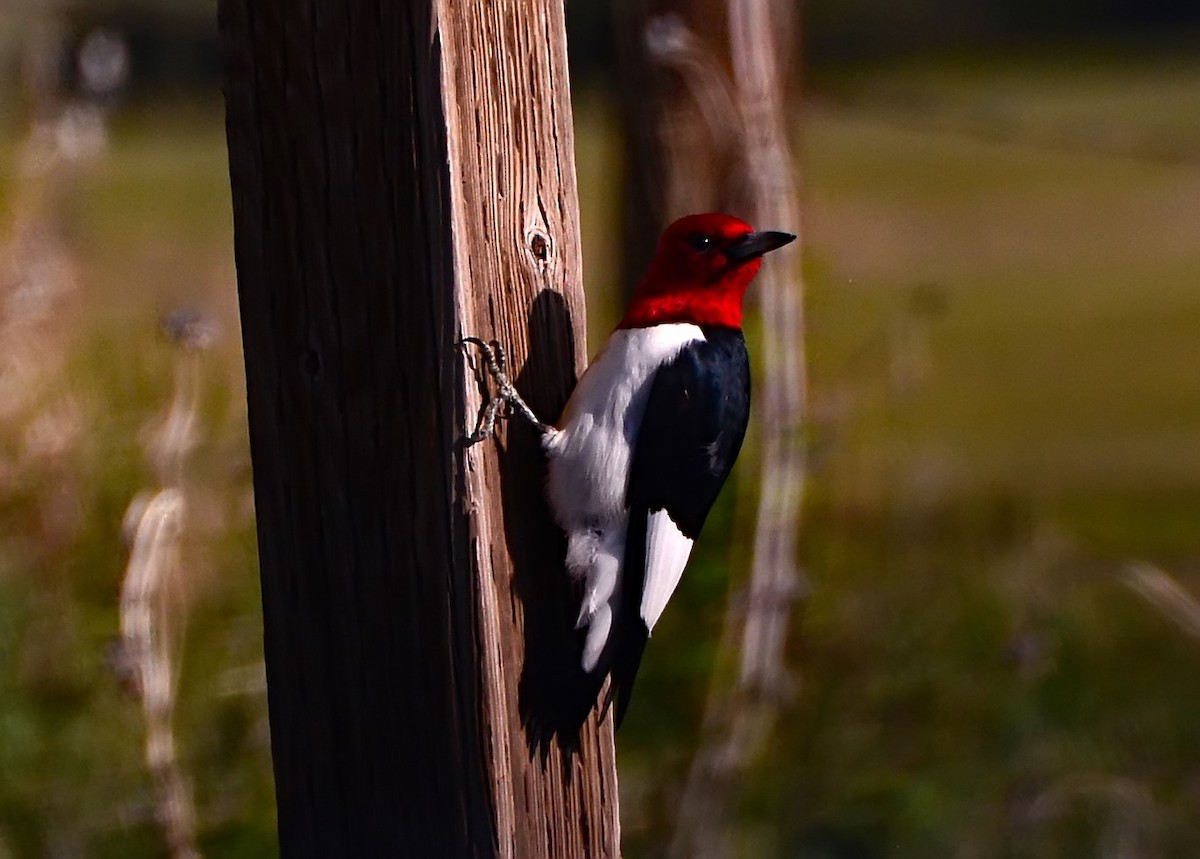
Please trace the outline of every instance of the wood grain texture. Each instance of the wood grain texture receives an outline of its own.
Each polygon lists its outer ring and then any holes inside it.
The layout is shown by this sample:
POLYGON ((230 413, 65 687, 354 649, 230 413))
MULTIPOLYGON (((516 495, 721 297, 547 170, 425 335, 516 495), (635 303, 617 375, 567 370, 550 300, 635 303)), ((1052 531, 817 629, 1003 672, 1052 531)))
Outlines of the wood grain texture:
POLYGON ((460 441, 480 402, 481 385, 452 345, 464 332, 497 337, 509 345, 520 388, 544 415, 556 415, 583 363, 583 305, 561 0, 497 3, 255 0, 220 0, 228 137, 262 579, 270 712, 282 851, 285 856, 616 856, 618 834, 611 727, 588 724, 572 757, 554 740, 536 749, 526 728, 548 686, 535 665, 569 616, 560 540, 541 499, 542 461, 531 433, 517 428, 499 443, 464 449, 460 441))
MULTIPOLYGON (((443 57, 456 244, 456 301, 463 332, 500 340, 508 349, 519 388, 544 421, 557 417, 586 361, 581 256, 563 9, 559 0, 507 0, 469 4, 443 1, 440 30, 447 35, 443 57)), ((544 502, 544 464, 531 428, 515 422, 497 447, 489 443, 470 448, 464 461, 467 499, 485 501, 468 507, 481 609, 479 625, 487 682, 484 706, 496 777, 501 856, 614 856, 619 853, 615 764, 611 720, 597 728, 593 717, 578 739, 578 755, 569 754, 556 739, 540 742, 535 723, 555 690, 555 657, 568 652, 574 610, 563 566, 565 546, 544 502)), ((472 397, 468 412, 473 416, 483 400, 472 397)), ((482 394, 471 373, 466 380, 471 391, 482 394)))

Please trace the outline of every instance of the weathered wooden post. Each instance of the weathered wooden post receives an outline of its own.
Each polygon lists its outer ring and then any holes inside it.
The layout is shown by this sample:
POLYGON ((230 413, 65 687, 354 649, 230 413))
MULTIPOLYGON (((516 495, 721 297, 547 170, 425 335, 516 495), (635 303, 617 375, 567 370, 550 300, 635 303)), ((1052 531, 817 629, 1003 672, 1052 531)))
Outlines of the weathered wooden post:
POLYGON ((531 434, 516 425, 502 442, 464 448, 460 442, 480 403, 480 385, 453 343, 465 333, 500 338, 508 347, 522 389, 541 413, 556 415, 584 361, 583 306, 572 132, 561 0, 345 0, 331 4, 263 0, 220 0, 234 220, 262 575, 270 713, 283 855, 334 857, 429 856, 577 857, 618 855, 618 822, 611 722, 585 725, 575 757, 552 741, 534 752, 523 722, 546 683, 532 667, 569 620, 559 540, 541 501, 542 464, 531 434))

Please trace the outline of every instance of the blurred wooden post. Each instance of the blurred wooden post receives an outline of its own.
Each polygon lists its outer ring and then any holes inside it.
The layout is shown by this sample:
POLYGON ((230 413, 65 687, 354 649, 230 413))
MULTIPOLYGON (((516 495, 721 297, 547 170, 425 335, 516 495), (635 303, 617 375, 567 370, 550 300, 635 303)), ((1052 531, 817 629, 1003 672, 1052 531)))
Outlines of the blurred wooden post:
POLYGON ((675 218, 695 212, 731 209, 728 188, 739 174, 739 132, 722 58, 711 53, 711 46, 727 43, 724 0, 614 0, 612 5, 621 83, 622 132, 626 163, 621 211, 623 285, 632 292, 650 262, 660 230, 675 218))
POLYGON ((282 0, 221 0, 230 167, 263 593, 269 698, 281 844, 284 856, 440 856, 581 857, 618 855, 618 822, 611 722, 586 724, 574 757, 552 742, 535 755, 521 722, 529 707, 529 664, 568 612, 560 539, 541 501, 542 462, 530 431, 514 425, 503 441, 464 449, 461 442, 480 405, 480 384, 453 344, 466 332, 503 340, 526 397, 545 415, 556 415, 584 361, 583 304, 571 119, 561 0, 293 3, 282 0))
MULTIPOLYGON (((718 209, 742 216, 759 227, 801 232, 800 213, 788 140, 785 59, 794 31, 795 6, 786 0, 622 0, 623 68, 637 86, 625 109, 638 120, 632 133, 638 153, 630 162, 651 161, 654 181, 637 184, 638 196, 655 198, 656 205, 637 200, 628 208, 658 213, 665 222, 691 211, 718 209)), ((759 300, 762 339, 753 361, 757 372, 751 432, 758 444, 760 494, 750 575, 742 595, 732 595, 723 630, 717 664, 736 663, 736 679, 731 685, 718 670, 710 689, 700 743, 683 790, 670 855, 676 857, 718 857, 736 853, 731 814, 750 768, 770 736, 782 706, 793 691, 786 658, 786 642, 792 607, 804 584, 797 560, 807 468, 804 433, 808 394, 802 285, 798 241, 767 262, 750 295, 759 300)))

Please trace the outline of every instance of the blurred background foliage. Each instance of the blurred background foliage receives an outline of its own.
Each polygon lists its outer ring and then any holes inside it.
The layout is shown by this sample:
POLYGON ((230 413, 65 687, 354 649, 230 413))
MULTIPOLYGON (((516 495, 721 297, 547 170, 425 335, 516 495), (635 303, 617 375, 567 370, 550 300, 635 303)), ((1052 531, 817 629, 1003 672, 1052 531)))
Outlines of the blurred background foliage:
MULTIPOLYGON (((797 690, 739 805, 737 844, 744 857, 1186 857, 1200 855, 1200 171, 1200 10, 1164 0, 923 0, 913 3, 809 1, 802 7, 804 100, 796 108, 814 405, 810 431, 813 477, 802 537, 807 581, 790 646, 797 690)), ((0 19, 0 857, 154 857, 168 852, 162 772, 146 765, 144 717, 121 628, 123 588, 145 499, 166 486, 186 498, 179 535, 164 537, 160 610, 175 620, 172 736, 195 816, 193 846, 208 856, 268 856, 276 850, 228 189, 213 4, 196 0, 58 3, 8 0, 0 19), (81 48, 91 43, 101 78, 80 71, 81 48), (125 82, 102 85, 123 55, 125 82), (116 35, 117 60, 92 38, 116 35), (206 333, 180 336, 181 317, 206 333)), ((619 738, 625 852, 632 857, 661 855, 696 739, 728 592, 745 572, 757 472, 743 461, 648 652, 636 703, 619 738)), ((619 177, 626 175, 609 4, 573 0, 568 4, 592 347, 617 317, 623 256, 637 251, 623 232, 619 177)))

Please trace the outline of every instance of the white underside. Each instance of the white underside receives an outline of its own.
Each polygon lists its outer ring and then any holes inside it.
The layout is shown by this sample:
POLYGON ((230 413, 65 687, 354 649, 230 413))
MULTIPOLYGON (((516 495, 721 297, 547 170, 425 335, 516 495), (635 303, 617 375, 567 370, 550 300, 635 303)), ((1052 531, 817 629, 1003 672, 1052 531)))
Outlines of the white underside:
MULTIPOLYGON (((564 412, 562 428, 546 437, 545 447, 549 460, 547 495, 558 522, 568 535, 567 569, 572 576, 584 582, 584 596, 576 626, 588 629, 582 661, 584 671, 594 669, 607 642, 619 608, 628 511, 624 502, 634 447, 645 409, 654 372, 692 342, 704 339, 702 330, 696 325, 673 323, 642 328, 618 330, 581 378, 564 412)), ((650 515, 648 524, 646 577, 640 609, 648 628, 653 628, 679 580, 693 542, 680 534, 663 510, 650 515)))

